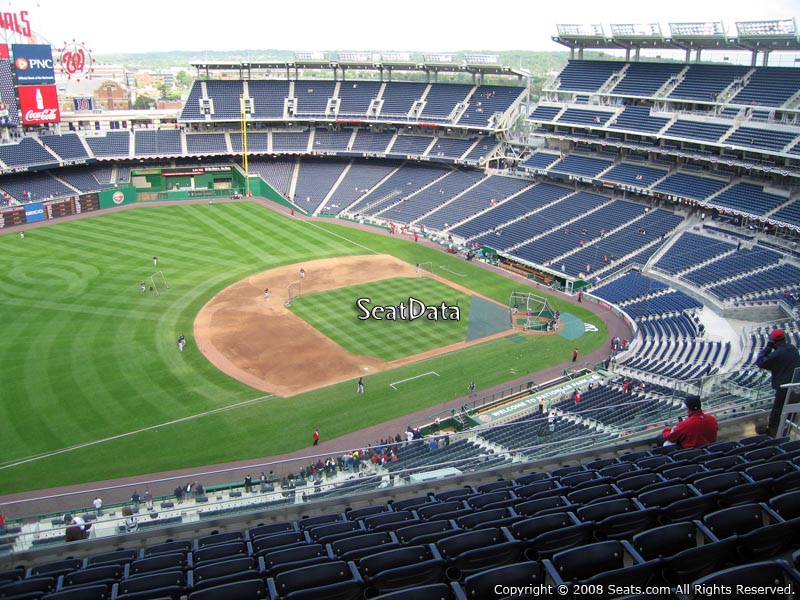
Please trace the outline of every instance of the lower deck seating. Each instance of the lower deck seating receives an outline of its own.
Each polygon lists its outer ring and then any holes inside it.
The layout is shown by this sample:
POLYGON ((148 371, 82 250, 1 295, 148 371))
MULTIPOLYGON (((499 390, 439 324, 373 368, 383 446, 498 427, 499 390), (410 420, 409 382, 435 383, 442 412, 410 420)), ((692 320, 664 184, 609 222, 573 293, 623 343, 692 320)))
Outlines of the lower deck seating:
POLYGON ((735 582, 799 586, 800 574, 795 566, 800 555, 800 463, 794 442, 762 435, 734 441, 721 441, 699 448, 657 447, 500 480, 474 487, 466 485, 356 509, 199 535, 195 538, 133 547, 121 540, 119 550, 18 566, 0 572, 0 597, 52 600, 107 598, 131 599, 306 598, 485 598, 497 586, 562 584, 569 591, 581 586, 663 585, 674 598, 682 598, 683 587, 695 583, 725 585, 735 582))

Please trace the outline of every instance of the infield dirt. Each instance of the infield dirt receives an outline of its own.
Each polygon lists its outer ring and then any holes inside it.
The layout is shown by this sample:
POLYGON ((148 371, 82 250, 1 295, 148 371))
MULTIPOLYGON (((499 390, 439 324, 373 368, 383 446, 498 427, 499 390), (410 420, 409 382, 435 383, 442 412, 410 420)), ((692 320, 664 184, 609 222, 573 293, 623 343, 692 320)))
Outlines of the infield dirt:
MULTIPOLYGON (((512 330, 471 342, 462 342, 389 362, 372 357, 353 354, 292 313, 286 306, 289 284, 300 281, 300 269, 304 268, 306 274, 300 285, 302 295, 359 284, 399 277, 416 277, 415 267, 389 255, 368 255, 324 259, 281 267, 253 275, 230 286, 215 296, 201 309, 194 322, 194 336, 198 348, 211 363, 228 375, 254 388, 282 396, 289 396, 438 355, 509 334, 512 330), (269 300, 264 299, 265 287, 270 289, 269 300)), ((476 293, 434 275, 441 282, 470 294, 476 293)))

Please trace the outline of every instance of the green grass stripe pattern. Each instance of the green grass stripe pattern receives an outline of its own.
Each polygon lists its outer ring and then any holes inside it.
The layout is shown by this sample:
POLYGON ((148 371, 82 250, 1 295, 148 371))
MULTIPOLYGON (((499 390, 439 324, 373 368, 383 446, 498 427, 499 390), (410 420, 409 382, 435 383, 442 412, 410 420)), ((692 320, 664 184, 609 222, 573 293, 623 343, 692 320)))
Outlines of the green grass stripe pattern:
MULTIPOLYGON (((469 316, 469 296, 447 285, 430 278, 395 278, 303 295, 293 303, 291 310, 344 348, 356 354, 373 356, 388 361, 416 354, 444 346, 465 341, 469 316), (420 301, 425 306, 440 307, 444 301, 450 306, 458 304, 460 320, 431 320, 427 319, 428 312, 416 320, 358 319, 365 314, 356 304, 358 299, 367 299, 361 304, 368 310, 378 307, 397 306, 401 303, 410 304, 410 298, 420 301)), ((442 310, 433 312, 441 318, 442 310)), ((450 317, 451 311, 444 311, 450 317)))
MULTIPOLYGON (((269 397, 225 375, 210 364, 193 345, 192 324, 201 307, 224 288, 248 276, 283 265, 336 256, 389 253, 411 264, 432 261, 438 275, 449 276, 440 264, 465 275, 456 282, 504 304, 517 283, 420 244, 326 222, 309 222, 287 218, 251 202, 233 204, 149 206, 31 229, 23 240, 14 234, 0 236, 0 318, 3 325, 0 352, 0 494, 275 455, 308 446, 314 426, 329 439, 466 394, 468 382, 473 378, 481 389, 568 359, 575 344, 584 356, 605 342, 607 328, 594 314, 554 298, 550 304, 599 328, 571 342, 559 336, 526 337, 524 344, 493 340, 458 352, 365 377, 368 401, 351 410, 355 386, 350 381, 290 398, 269 397), (139 283, 162 269, 170 288, 161 296, 140 292, 139 283), (434 369, 442 377, 418 379, 392 391, 388 384, 434 369), (185 352, 179 353, 175 343, 180 332, 189 338, 185 352)), ((396 336, 398 352, 402 342, 419 353, 421 336, 396 336)), ((437 327, 430 327, 435 346, 445 342, 437 327)), ((385 343, 385 326, 371 336, 385 343)), ((341 325, 345 338, 358 328, 341 325)))

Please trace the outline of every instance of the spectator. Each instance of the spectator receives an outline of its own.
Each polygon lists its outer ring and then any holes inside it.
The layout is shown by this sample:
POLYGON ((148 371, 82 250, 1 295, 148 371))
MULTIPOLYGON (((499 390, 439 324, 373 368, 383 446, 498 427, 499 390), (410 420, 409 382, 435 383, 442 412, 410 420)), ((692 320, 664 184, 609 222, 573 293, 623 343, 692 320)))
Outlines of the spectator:
POLYGON ((780 386, 792 382, 795 370, 800 367, 800 355, 797 348, 786 340, 785 332, 781 329, 776 328, 771 332, 769 341, 759 353, 756 359, 756 365, 761 368, 770 371, 772 375, 771 380, 772 387, 775 391, 774 400, 768 423, 768 434, 776 438, 779 428, 780 420, 788 390, 780 386))
POLYGON ((65 535, 65 541, 68 542, 83 540, 88 539, 88 530, 92 525, 85 525, 82 519, 73 517, 71 514, 67 513, 64 517, 64 522, 66 526, 65 535))
POLYGON ((103 516, 103 512, 102 505, 103 507, 102 499, 98 497, 94 497, 96 498, 93 501, 93 505, 95 509, 97 517, 99 517, 103 516))
POLYGON ((134 512, 132 508, 126 505, 122 510, 122 514, 125 518, 124 524, 125 530, 128 533, 134 532, 138 530, 138 520, 136 516, 134 516, 134 512))
POLYGON ((678 445, 681 449, 692 448, 717 441, 718 424, 714 416, 705 414, 701 408, 701 398, 696 395, 690 395, 684 400, 687 410, 687 418, 679 418, 679 423, 672 428, 665 428, 662 432, 661 437, 664 445, 678 445))

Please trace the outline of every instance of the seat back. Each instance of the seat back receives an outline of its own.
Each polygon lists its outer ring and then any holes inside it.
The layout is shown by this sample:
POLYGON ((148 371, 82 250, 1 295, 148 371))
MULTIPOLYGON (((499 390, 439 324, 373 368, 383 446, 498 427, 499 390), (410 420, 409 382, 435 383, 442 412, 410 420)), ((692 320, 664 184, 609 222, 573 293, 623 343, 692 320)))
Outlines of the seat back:
POLYGON ((373 577, 379 573, 387 570, 410 565, 428 560, 435 557, 428 545, 414 545, 386 551, 362 558, 359 564, 359 571, 365 579, 373 577))
POLYGON ((467 598, 474 599, 492 598, 496 597, 496 586, 500 583, 505 586, 511 587, 538 586, 544 583, 546 576, 545 568, 541 562, 533 561, 528 561, 490 569, 469 576, 465 578, 462 586, 464 594, 467 598))
POLYGON ((286 571, 275 576, 274 585, 280 597, 284 597, 293 592, 347 581, 352 579, 352 573, 347 561, 332 561, 286 571))
POLYGON ((217 600, 221 599, 230 600, 258 600, 267 598, 267 588, 263 579, 251 579, 244 581, 229 583, 218 586, 211 587, 190 593, 187 600, 217 600))
POLYGON ((621 543, 615 540, 611 540, 586 545, 579 548, 574 548, 557 553, 552 556, 551 561, 559 575, 564 581, 583 580, 601 573, 618 569, 624 567, 624 549, 621 543))
POLYGON ((187 569, 190 565, 189 553, 173 553, 171 554, 159 554, 133 561, 129 566, 129 574, 132 576, 146 573, 172 569, 187 569))

